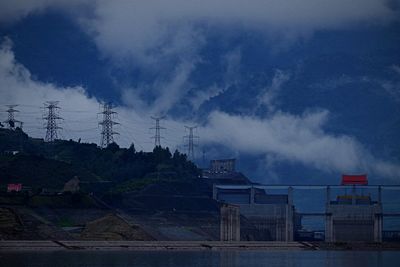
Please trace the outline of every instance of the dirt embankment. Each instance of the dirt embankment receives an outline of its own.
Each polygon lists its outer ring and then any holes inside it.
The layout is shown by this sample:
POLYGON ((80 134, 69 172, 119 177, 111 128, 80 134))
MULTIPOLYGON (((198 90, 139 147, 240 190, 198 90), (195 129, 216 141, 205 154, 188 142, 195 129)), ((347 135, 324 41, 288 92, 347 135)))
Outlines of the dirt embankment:
POLYGON ((86 225, 84 229, 80 235, 82 240, 132 240, 145 241, 154 240, 151 236, 144 231, 138 226, 134 225, 130 225, 125 221, 121 218, 117 216, 112 214, 105 215, 106 216, 88 223, 86 225))
POLYGON ((15 207, 11 208, 3 207, 0 210, 0 240, 117 240, 149 241, 154 239, 137 225, 133 225, 128 223, 121 218, 105 210, 90 209, 77 211, 73 210, 35 209, 24 207, 15 207))

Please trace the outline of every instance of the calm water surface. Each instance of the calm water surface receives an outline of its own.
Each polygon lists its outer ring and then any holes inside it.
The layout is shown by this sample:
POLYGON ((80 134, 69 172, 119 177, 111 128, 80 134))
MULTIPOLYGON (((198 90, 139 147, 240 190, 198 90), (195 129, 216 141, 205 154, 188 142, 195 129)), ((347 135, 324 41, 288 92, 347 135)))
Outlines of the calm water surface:
POLYGON ((59 251, 57 252, 32 252, 0 253, 0 266, 12 267, 16 266, 65 267, 73 267, 77 266, 84 267, 107 267, 111 266, 116 267, 127 267, 135 266, 146 267, 151 266, 174 267, 198 267, 202 266, 235 267, 259 267, 295 266, 314 267, 321 266, 344 267, 349 266, 372 267, 389 266, 400 267, 400 251, 386 251, 382 252, 374 251, 362 251, 356 252, 348 251, 344 252, 332 251, 225 251, 172 251, 128 252, 124 251, 114 252, 97 251, 93 252, 82 251, 74 252, 69 251, 63 252, 59 251))

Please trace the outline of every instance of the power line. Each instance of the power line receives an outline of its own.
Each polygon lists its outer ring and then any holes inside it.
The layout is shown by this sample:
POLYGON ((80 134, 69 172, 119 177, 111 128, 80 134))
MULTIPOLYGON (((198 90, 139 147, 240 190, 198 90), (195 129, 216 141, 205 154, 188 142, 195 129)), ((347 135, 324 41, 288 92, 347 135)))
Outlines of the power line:
POLYGON ((103 105, 103 111, 100 113, 103 114, 103 120, 99 123, 102 127, 101 136, 100 147, 105 148, 110 144, 114 142, 114 140, 113 136, 120 133, 118 133, 113 131, 113 126, 120 123, 113 121, 113 116, 118 113, 112 110, 112 104, 110 103, 106 103, 104 104, 103 105))
POLYGON ((121 115, 118 118, 118 119, 123 121, 127 123, 131 123, 132 121, 136 123, 134 124, 150 125, 147 121, 139 120, 136 119, 132 117, 126 118, 121 115))
POLYGON ((197 126, 185 126, 185 128, 189 130, 189 135, 183 137, 188 139, 188 144, 184 146, 188 147, 188 157, 193 163, 195 159, 194 148, 198 146, 195 144, 194 143, 194 139, 198 139, 200 137, 193 134, 193 130, 197 128, 197 126))
MULTIPOLYGON (((29 107, 33 107, 38 108, 36 107, 40 107, 42 106, 32 105, 22 104, 18 104, 18 106, 29 107)), ((3 102, 1 103, 0 104, 1 105, 6 105, 8 104, 3 102)))
MULTIPOLYGON (((141 134, 148 135, 150 132, 150 130, 148 131, 143 130, 143 128, 136 128, 129 125, 129 124, 133 122, 129 121, 125 121, 125 123, 124 120, 120 120, 120 117, 119 119, 120 121, 124 122, 124 127, 124 128, 128 128, 129 129, 133 132, 135 133, 139 133, 140 132, 141 134)), ((145 125, 145 126, 149 126, 147 125, 149 124, 145 125)), ((135 124, 136 126, 136 123, 135 124)))
POLYGON ((154 139, 154 147, 161 146, 161 130, 166 128, 160 126, 160 120, 164 119, 165 117, 166 116, 158 117, 152 117, 154 116, 150 117, 154 120, 155 120, 155 127, 151 127, 150 129, 155 129, 155 134, 152 138, 154 139))
MULTIPOLYGON (((133 144, 136 146, 134 147, 139 146, 143 152, 145 150, 143 146, 142 146, 131 134, 129 138, 123 135, 120 135, 121 138, 125 140, 127 145, 132 144, 131 138, 134 142, 133 144)), ((145 143, 147 142, 143 142, 141 143, 145 143)))
POLYGON ((98 129, 98 127, 94 127, 94 128, 81 129, 77 130, 73 129, 66 129, 68 133, 69 132, 86 132, 96 130, 98 129))
POLYGON ((62 112, 73 113, 91 113, 94 111, 90 110, 65 110, 62 112))
POLYGON ((47 120, 46 127, 45 126, 46 130, 45 142, 52 142, 57 139, 58 139, 58 130, 63 128, 58 126, 58 120, 59 120, 63 119, 58 115, 60 107, 58 107, 58 105, 59 101, 48 101, 44 103, 46 109, 48 109, 48 113, 42 119, 47 120))
POLYGON ((147 143, 147 142, 142 140, 140 143, 134 136, 135 136, 135 133, 129 130, 130 129, 125 126, 127 125, 124 125, 123 129, 121 126, 121 135, 119 135, 127 141, 127 144, 132 144, 132 139, 135 146, 140 146, 143 151, 145 150, 141 143, 147 143), (129 138, 125 136, 125 135, 129 136, 129 138))

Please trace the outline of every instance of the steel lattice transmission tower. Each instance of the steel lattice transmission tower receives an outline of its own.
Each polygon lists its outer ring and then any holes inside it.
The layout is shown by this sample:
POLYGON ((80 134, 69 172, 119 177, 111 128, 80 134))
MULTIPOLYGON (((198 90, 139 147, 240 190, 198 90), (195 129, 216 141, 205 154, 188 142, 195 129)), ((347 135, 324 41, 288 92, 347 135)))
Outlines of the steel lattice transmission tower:
POLYGON ((42 118, 48 122, 45 125, 46 131, 45 142, 52 142, 58 139, 58 130, 63 128, 58 126, 58 121, 62 119, 59 115, 60 106, 59 108, 58 105, 59 101, 48 101, 43 105, 45 105, 45 109, 48 109, 48 113, 42 118))
POLYGON ((188 144, 184 145, 187 147, 188 147, 188 159, 194 162, 195 158, 194 148, 197 147, 197 144, 194 143, 194 140, 199 138, 199 136, 195 136, 193 133, 193 130, 197 128, 197 126, 191 126, 193 127, 185 126, 185 128, 189 130, 189 135, 183 137, 188 139, 188 144))
POLYGON ((114 138, 112 137, 116 134, 120 134, 118 132, 114 132, 113 130, 113 126, 120 123, 113 121, 113 117, 118 113, 112 110, 112 104, 110 103, 106 103, 104 104, 103 105, 103 111, 99 113, 104 115, 103 116, 103 120, 98 124, 102 126, 101 136, 100 147, 105 148, 110 144, 114 142, 114 138))
POLYGON ((155 120, 155 127, 151 127, 150 129, 154 129, 155 131, 155 135, 152 137, 150 138, 154 139, 154 143, 155 147, 160 146, 161 146, 161 130, 166 128, 160 126, 160 120, 161 120, 165 118, 165 116, 159 117, 152 117, 154 116, 150 117, 154 120, 155 120))
POLYGON ((20 111, 15 109, 18 105, 6 105, 7 109, 8 108, 6 111, 8 114, 8 119, 3 122, 8 125, 8 129, 13 130, 15 130, 17 126, 16 125, 18 122, 19 124, 21 129, 23 123, 20 121, 15 119, 15 113, 20 111))

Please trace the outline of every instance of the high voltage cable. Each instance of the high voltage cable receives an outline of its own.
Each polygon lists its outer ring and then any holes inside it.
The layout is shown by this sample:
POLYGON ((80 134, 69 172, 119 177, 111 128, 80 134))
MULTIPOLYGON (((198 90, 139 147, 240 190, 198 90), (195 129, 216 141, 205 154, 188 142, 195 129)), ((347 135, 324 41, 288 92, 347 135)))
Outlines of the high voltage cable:
POLYGON ((84 129, 75 130, 73 129, 69 129, 64 127, 64 131, 65 130, 68 132, 80 132, 91 131, 99 129, 97 128, 99 127, 84 129))
MULTIPOLYGON (((130 132, 126 129, 121 129, 121 131, 125 132, 135 143, 136 144, 140 146, 141 146, 139 141, 133 136, 132 132, 130 132)), ((120 135, 125 138, 125 137, 127 138, 129 137, 124 136, 126 135, 120 135)), ((128 141, 131 143, 132 143, 129 139, 128 141)), ((143 143, 145 143, 145 141, 140 142, 143 143)), ((142 148, 144 149, 143 146, 142 148)))

